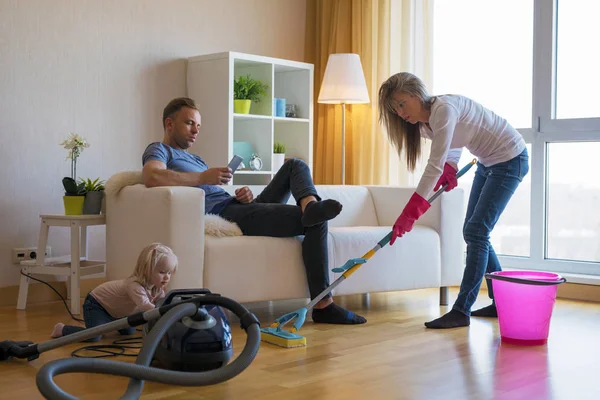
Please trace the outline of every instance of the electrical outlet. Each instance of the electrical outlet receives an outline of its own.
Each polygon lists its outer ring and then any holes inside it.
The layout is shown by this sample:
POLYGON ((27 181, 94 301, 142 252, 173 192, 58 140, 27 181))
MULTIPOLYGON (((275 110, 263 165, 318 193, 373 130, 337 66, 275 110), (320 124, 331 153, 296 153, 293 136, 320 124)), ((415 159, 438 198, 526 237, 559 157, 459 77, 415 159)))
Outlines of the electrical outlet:
MULTIPOLYGON (((22 261, 29 260, 37 258, 37 247, 30 247, 26 248, 14 248, 12 252, 12 260, 13 264, 18 264, 22 261)), ((46 245, 45 257, 51 257, 51 247, 46 245)))

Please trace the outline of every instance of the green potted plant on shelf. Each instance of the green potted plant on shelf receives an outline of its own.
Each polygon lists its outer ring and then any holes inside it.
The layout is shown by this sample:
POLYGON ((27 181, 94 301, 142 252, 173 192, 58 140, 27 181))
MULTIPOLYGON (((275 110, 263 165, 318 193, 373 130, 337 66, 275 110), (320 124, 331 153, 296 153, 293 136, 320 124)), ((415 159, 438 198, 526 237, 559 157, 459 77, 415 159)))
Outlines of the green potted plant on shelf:
POLYGON ((77 184, 75 179, 77 168, 77 162, 78 158, 85 148, 89 148, 89 143, 78 134, 71 133, 69 137, 59 144, 69 151, 66 159, 71 161, 71 177, 64 177, 62 181, 65 192, 63 199, 64 207, 66 215, 81 215, 83 212, 83 207, 85 199, 85 184, 81 183, 77 184))
POLYGON ((261 96, 265 96, 269 85, 264 84, 260 81, 252 78, 249 74, 241 76, 234 80, 234 113, 247 114, 250 112, 251 103, 259 101, 261 96))
POLYGON ((102 201, 104 197, 104 183, 106 182, 98 177, 94 180, 89 179, 84 179, 80 178, 80 185, 82 182, 86 191, 84 204, 83 207, 83 214, 100 214, 102 207, 102 201))
POLYGON ((63 198, 65 213, 67 215, 81 215, 83 212, 83 208, 86 195, 85 183, 82 182, 78 184, 76 182, 73 178, 69 177, 64 177, 62 181, 65 192, 63 198))
POLYGON ((276 141, 274 144, 273 157, 272 161, 273 169, 272 167, 273 172, 276 172, 282 167, 285 160, 285 155, 286 147, 283 143, 276 141))

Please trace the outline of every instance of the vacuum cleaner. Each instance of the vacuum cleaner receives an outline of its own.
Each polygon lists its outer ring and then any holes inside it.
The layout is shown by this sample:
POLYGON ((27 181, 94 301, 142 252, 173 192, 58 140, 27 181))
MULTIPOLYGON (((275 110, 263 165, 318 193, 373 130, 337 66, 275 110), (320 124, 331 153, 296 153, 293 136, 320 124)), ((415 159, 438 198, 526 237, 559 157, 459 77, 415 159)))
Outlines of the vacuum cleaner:
POLYGON ((132 378, 122 399, 140 399, 145 380, 181 386, 202 386, 216 384, 231 379, 247 368, 256 356, 260 343, 260 324, 256 316, 234 300, 212 293, 206 289, 171 290, 155 309, 133 314, 115 321, 42 343, 4 341, 0 343, 0 360, 9 360, 14 357, 32 360, 38 358, 41 353, 116 330, 143 325, 143 345, 136 359, 135 364, 101 359, 71 358, 54 360, 42 366, 36 376, 37 387, 44 398, 52 400, 77 399, 58 387, 52 379, 56 376, 69 373, 101 373, 132 378), (229 363, 233 355, 230 325, 221 307, 229 310, 239 318, 241 326, 247 333, 246 343, 241 353, 233 362, 229 363))
MULTIPOLYGON (((300 309, 286 314, 278 318, 268 327, 261 329, 261 340, 271 344, 286 348, 302 347, 306 346, 306 340, 303 336, 296 334, 304 324, 308 310, 309 310, 346 279, 348 278, 370 259, 375 253, 387 245, 391 239, 393 232, 391 231, 383 238, 370 250, 361 257, 349 259, 343 266, 332 269, 334 273, 341 273, 343 274, 318 295, 308 304, 300 309), (289 331, 283 329, 284 325, 294 320, 295 321, 289 331)), ((470 170, 472 166, 476 164, 477 159, 474 159, 455 174, 458 179, 470 170)), ((445 184, 427 200, 430 204, 444 192, 448 185, 445 184)))

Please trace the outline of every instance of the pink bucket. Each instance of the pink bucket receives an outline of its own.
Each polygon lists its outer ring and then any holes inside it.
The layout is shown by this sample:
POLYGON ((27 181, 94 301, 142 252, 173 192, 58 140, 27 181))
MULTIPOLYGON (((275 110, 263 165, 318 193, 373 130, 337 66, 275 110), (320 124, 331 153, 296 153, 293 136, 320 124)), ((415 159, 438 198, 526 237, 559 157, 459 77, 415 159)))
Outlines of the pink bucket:
POLYGON ((547 343, 551 318, 559 284, 566 282, 564 278, 555 273, 535 271, 500 271, 485 275, 485 277, 492 280, 493 292, 498 315, 501 340, 506 343, 529 346, 542 345, 547 343))

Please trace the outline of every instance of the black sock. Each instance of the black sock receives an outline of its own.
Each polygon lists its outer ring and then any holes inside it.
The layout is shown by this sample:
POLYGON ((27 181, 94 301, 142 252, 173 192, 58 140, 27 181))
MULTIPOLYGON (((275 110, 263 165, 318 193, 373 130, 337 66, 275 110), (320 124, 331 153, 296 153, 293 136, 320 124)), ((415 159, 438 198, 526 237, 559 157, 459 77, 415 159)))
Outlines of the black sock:
POLYGON ((312 318, 314 322, 319 323, 342 324, 362 324, 367 322, 365 318, 343 308, 333 303, 321 309, 313 309, 312 314, 312 318))
POLYGON ((302 224, 306 227, 310 227, 336 217, 342 211, 342 204, 335 200, 331 199, 320 201, 313 201, 307 204, 307 205, 302 216, 302 224))
POLYGON ((492 304, 486 307, 471 312, 471 316, 482 317, 498 317, 496 308, 495 303, 492 303, 492 304))
POLYGON ((426 322, 425 325, 427 328, 436 329, 442 329, 459 327, 466 326, 470 326, 470 317, 460 312, 455 310, 451 310, 450 312, 439 318, 429 322, 426 322))

